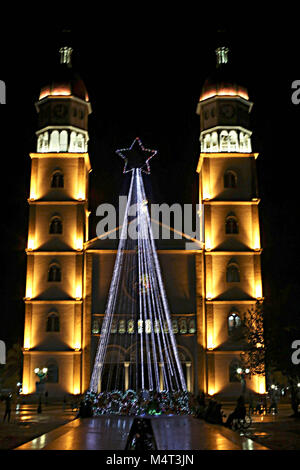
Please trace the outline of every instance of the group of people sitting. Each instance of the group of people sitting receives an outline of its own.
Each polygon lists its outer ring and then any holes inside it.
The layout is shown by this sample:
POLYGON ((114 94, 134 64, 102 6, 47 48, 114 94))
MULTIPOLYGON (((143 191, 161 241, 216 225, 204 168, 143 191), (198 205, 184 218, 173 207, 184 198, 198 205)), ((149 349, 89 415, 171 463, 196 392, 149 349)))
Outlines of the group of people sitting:
POLYGON ((199 405, 197 415, 197 417, 205 420, 210 423, 217 424, 223 424, 227 427, 232 427, 233 419, 244 419, 246 415, 246 409, 244 397, 240 396, 237 401, 237 404, 233 412, 229 414, 225 423, 224 424, 223 420, 226 416, 222 410, 222 405, 212 398, 211 397, 207 405, 206 403, 205 396, 203 392, 197 399, 199 405))

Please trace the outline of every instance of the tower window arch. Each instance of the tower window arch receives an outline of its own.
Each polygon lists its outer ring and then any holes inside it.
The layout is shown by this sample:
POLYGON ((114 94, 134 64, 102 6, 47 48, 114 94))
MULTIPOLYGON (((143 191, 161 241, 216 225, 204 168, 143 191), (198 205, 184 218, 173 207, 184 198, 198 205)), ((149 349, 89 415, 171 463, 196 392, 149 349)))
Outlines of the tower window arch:
POLYGON ((99 334, 100 332, 100 322, 98 318, 97 317, 93 319, 92 328, 92 334, 99 334))
POLYGON ((59 317, 57 313, 58 312, 51 312, 48 316, 47 318, 46 329, 47 332, 59 332, 60 330, 60 326, 59 317))
POLYGON ((240 328, 242 324, 241 319, 239 315, 239 312, 235 311, 231 311, 228 317, 228 334, 231 335, 235 333, 240 328))
POLYGON ((229 132, 229 151, 237 152, 239 150, 238 137, 237 132, 233 130, 229 132))
POLYGON ((62 130, 60 133, 60 151, 63 152, 67 152, 68 146, 68 134, 66 130, 62 130))
POLYGON ((230 170, 226 170, 224 174, 224 188, 236 188, 237 186, 237 175, 234 171, 230 170))
POLYGON ((61 269, 59 265, 54 263, 55 264, 50 265, 48 272, 48 282, 60 282, 61 280, 61 269))
POLYGON ((196 319, 193 318, 189 319, 188 324, 188 331, 190 334, 194 334, 196 331, 196 325, 195 320, 196 319))
POLYGON ((186 334, 187 332, 187 322, 185 318, 180 318, 178 322, 179 328, 180 335, 181 334, 186 334))
POLYGON ((64 176, 62 172, 63 171, 57 170, 52 174, 51 181, 51 188, 63 188, 64 186, 64 176))
POLYGON ((60 148, 59 147, 59 131, 57 130, 53 130, 50 136, 50 152, 59 152, 60 148))
POLYGON ((49 233, 52 234, 62 234, 63 228, 63 226, 61 218, 58 216, 56 216, 51 219, 51 220, 49 228, 49 233))
POLYGON ((76 147, 76 132, 74 131, 72 131, 70 135, 69 152, 76 152, 77 148, 76 147))
POLYGON ((177 319, 173 319, 172 321, 172 325, 173 333, 176 334, 178 333, 178 323, 177 319))
POLYGON ((221 131, 220 136, 220 150, 221 152, 226 151, 228 151, 229 147, 229 141, 228 132, 226 131, 221 131))
POLYGON ((211 140, 211 150, 217 152, 218 150, 218 134, 215 130, 213 133, 212 131, 211 140))
POLYGON ((226 282, 230 283, 235 282, 240 282, 240 273, 238 264, 234 261, 232 260, 228 263, 226 271, 226 282))
POLYGON ((232 213, 231 213, 226 217, 225 224, 225 233, 228 234, 237 234, 239 233, 239 229, 238 222, 236 216, 232 213))
POLYGON ((210 151, 211 138, 210 134, 206 134, 204 138, 204 152, 210 151))

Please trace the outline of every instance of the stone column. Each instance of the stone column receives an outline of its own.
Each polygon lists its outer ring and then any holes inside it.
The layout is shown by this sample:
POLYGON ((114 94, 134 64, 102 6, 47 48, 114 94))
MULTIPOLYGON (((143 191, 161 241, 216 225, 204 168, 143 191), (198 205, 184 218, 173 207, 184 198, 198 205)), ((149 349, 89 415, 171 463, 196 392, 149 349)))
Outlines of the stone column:
POLYGON ((185 363, 186 367, 186 371, 187 383, 187 391, 189 392, 193 391, 190 389, 192 388, 191 371, 191 362, 187 362, 185 363))
MULTIPOLYGON (((102 383, 101 379, 101 377, 102 379, 101 374, 99 374, 98 379, 98 385, 97 392, 98 394, 101 393, 101 386, 102 384, 101 381, 102 383)), ((100 369, 101 365, 100 363, 98 367, 99 367, 100 369)), ((103 369, 102 372, 103 374, 103 369)))
POLYGON ((160 371, 160 390, 163 390, 164 388, 164 382, 163 371, 164 363, 159 363, 160 371))
POLYGON ((129 370, 130 362, 124 362, 125 372, 125 391, 127 391, 129 387, 129 370))

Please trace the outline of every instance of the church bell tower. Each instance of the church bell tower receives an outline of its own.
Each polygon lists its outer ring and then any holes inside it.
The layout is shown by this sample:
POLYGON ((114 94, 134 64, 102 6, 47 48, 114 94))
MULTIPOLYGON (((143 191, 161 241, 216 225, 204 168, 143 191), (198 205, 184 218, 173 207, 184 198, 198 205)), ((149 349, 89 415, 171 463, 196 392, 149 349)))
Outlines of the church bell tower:
POLYGON ((23 386, 23 394, 47 390, 49 395, 80 394, 84 387, 86 337, 83 307, 83 294, 84 244, 88 238, 88 176, 91 169, 87 148, 88 142, 88 116, 91 112, 91 107, 84 83, 74 70, 71 63, 72 47, 65 46, 60 49, 60 62, 51 81, 42 88, 36 106, 38 114, 37 149, 35 153, 31 153, 31 175, 29 203, 29 215, 25 309, 23 386), (39 371, 45 371, 40 381, 39 371))
MULTIPOLYGON (((205 327, 205 358, 202 363, 206 371, 201 388, 211 395, 222 393, 222 396, 236 396, 240 391, 240 383, 237 371, 241 371, 240 356, 245 347, 241 333, 241 324, 244 313, 263 298, 261 272, 261 252, 259 218, 259 202, 256 173, 256 161, 258 154, 252 151, 250 123, 249 117, 252 106, 246 88, 237 82, 229 57, 229 49, 225 45, 216 49, 216 68, 204 83, 197 108, 197 113, 200 117, 200 135, 201 151, 197 169, 199 176, 199 201, 204 207, 204 231, 205 241, 203 254, 204 258, 205 302, 203 323, 205 327)), ((264 393, 264 378, 249 375, 246 381, 247 387, 259 393, 264 393)))

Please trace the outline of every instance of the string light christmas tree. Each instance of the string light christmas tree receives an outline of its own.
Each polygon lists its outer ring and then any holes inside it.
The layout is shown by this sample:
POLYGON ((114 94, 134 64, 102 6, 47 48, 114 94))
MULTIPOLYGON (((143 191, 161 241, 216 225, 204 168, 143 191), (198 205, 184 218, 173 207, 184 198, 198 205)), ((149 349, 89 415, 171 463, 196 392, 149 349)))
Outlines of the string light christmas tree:
POLYGON ((142 173, 150 174, 149 162, 158 152, 145 148, 140 139, 136 138, 130 147, 115 151, 125 162, 123 173, 132 173, 123 223, 121 229, 118 248, 109 293, 90 384, 90 392, 95 393, 114 390, 152 391, 159 392, 163 390, 171 392, 186 391, 186 385, 172 328, 172 322, 151 226, 151 222, 143 180, 142 173), (131 358, 126 373, 124 366, 124 354, 131 358))

